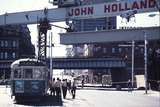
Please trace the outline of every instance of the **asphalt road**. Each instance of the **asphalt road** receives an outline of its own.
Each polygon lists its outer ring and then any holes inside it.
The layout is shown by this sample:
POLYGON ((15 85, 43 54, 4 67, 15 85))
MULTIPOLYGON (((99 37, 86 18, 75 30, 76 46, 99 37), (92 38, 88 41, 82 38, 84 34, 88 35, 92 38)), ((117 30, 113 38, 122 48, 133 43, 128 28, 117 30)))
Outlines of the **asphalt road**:
POLYGON ((38 106, 53 107, 51 106, 58 107, 160 107, 160 93, 153 91, 148 91, 148 95, 144 94, 144 91, 135 91, 131 93, 132 92, 122 91, 115 91, 109 90, 111 91, 106 90, 90 89, 77 90, 77 94, 75 99, 72 99, 72 97, 68 92, 67 98, 62 100, 62 102, 59 102, 59 103, 51 101, 51 100, 47 102, 41 101, 43 102, 36 102, 22 104, 18 104, 14 103, 10 96, 10 93, 9 88, 1 87, 0 88, 0 107, 27 107, 38 106))

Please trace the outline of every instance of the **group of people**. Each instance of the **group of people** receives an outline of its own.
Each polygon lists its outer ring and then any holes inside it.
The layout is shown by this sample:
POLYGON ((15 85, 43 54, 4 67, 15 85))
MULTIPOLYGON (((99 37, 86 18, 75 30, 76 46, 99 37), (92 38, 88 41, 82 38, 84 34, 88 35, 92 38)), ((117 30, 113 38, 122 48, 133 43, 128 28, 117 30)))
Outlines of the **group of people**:
POLYGON ((50 95, 54 96, 61 97, 61 92, 62 94, 64 99, 65 99, 67 94, 67 89, 68 91, 68 92, 72 94, 72 98, 74 99, 75 98, 77 85, 76 79, 71 80, 73 81, 65 79, 64 78, 61 82, 61 79, 57 78, 56 81, 54 77, 52 80, 51 79, 49 83, 50 95))

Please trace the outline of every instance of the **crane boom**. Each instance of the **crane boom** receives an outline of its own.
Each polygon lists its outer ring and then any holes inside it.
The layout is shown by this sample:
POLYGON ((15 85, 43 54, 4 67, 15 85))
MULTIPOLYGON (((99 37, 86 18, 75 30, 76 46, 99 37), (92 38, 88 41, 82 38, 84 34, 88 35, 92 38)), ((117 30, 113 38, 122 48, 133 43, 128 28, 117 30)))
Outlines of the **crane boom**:
MULTIPOLYGON (((139 13, 147 12, 158 11, 157 6, 156 0, 135 0, 131 1, 126 1, 112 2, 99 4, 89 5, 80 6, 74 7, 50 9, 47 10, 47 17, 49 21, 49 22, 53 22, 64 21, 68 18, 69 19, 83 19, 92 18, 109 17, 121 15, 124 11, 125 12, 129 10, 136 10, 138 14, 139 13)), ((1 25, 16 24, 33 24, 37 23, 39 19, 45 18, 44 10, 38 10, 34 11, 29 11, 14 13, 6 13, 2 15, 0 15, 0 27, 1 25)))

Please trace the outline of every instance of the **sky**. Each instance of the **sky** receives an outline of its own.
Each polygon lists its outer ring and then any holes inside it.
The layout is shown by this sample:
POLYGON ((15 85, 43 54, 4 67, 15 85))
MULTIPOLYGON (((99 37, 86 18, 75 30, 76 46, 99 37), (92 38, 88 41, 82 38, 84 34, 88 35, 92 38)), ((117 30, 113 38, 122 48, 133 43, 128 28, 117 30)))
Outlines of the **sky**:
MULTIPOLYGON (((37 10, 43 9, 47 7, 48 8, 56 8, 53 5, 48 3, 48 0, 0 0, 0 14, 16 12, 28 11, 37 10)), ((134 19, 130 22, 126 24, 125 20, 124 22, 120 17, 117 17, 117 25, 118 29, 120 27, 126 26, 139 27, 156 26, 160 26, 160 17, 157 12, 154 14, 158 14, 154 17, 148 17, 148 15, 152 13, 145 14, 147 13, 144 14, 136 15, 135 19, 134 19)), ((66 52, 65 50, 65 46, 59 45, 59 37, 58 33, 63 32, 64 32, 64 30, 57 28, 54 27, 51 31, 51 32, 55 32, 53 34, 53 43, 56 44, 54 48, 53 49, 53 56, 58 57, 65 56, 66 52)), ((37 38, 38 34, 37 33, 37 29, 36 25, 28 25, 29 28, 31 32, 31 40, 34 45, 37 46, 37 38)), ((58 23, 53 23, 60 26, 65 26, 64 23, 60 22, 58 23)))

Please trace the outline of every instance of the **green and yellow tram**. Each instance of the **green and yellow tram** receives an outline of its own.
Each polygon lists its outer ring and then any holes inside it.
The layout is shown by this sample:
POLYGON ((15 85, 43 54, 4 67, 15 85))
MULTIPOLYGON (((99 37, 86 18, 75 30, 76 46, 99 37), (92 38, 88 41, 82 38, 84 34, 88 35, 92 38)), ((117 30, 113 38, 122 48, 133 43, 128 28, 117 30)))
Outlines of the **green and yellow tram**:
POLYGON ((11 64, 11 90, 12 94, 10 95, 15 96, 16 101, 24 99, 38 98, 42 98, 42 97, 47 95, 48 85, 48 83, 50 76, 48 68, 45 63, 36 59, 32 59, 28 58, 29 59, 21 59, 17 60, 11 64))

